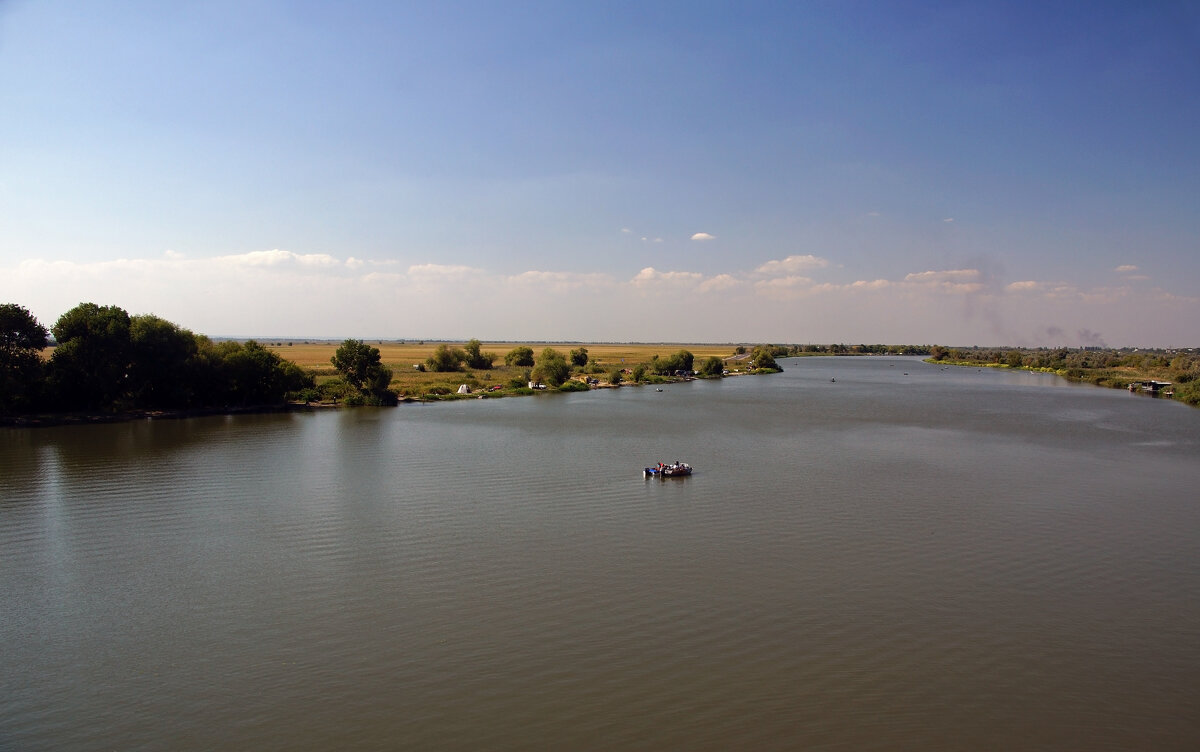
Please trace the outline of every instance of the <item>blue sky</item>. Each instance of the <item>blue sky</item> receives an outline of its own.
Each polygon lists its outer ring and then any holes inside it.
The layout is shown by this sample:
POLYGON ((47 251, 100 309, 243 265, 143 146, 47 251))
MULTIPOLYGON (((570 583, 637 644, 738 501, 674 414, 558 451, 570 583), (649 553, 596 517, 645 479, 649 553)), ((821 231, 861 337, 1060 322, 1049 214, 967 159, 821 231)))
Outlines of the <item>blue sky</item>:
POLYGON ((48 325, 79 301, 115 304, 213 335, 603 340, 1200 346, 1200 7, 1193 3, 567 3, 72 2, 0 0, 0 301, 24 304, 48 325))

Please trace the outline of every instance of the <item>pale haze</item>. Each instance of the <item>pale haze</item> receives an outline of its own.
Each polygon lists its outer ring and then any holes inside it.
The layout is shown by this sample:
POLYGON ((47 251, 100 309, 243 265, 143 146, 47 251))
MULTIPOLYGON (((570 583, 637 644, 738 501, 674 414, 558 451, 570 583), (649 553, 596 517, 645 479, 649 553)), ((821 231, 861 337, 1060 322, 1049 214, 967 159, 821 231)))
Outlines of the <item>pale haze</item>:
POLYGON ((23 304, 46 325, 83 300, 154 314, 205 335, 258 337, 998 345, 1200 346, 1200 6, 1194 3, 545 3, 75 2, 0 0, 0 301, 23 304))

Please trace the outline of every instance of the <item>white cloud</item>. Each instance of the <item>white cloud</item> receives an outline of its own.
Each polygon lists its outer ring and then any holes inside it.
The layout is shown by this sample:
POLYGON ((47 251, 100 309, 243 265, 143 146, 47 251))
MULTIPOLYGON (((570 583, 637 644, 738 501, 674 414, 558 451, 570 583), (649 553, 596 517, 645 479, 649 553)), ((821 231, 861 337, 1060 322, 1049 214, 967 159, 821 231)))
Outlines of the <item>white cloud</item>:
POLYGON ((698 232, 690 236, 692 240, 702 241, 706 241, 715 239, 715 236, 710 234, 706 232, 698 232))
POLYGON ((960 269, 958 270, 928 271, 916 273, 911 273, 905 276, 905 282, 923 284, 960 283, 968 281, 978 280, 982 274, 977 269, 960 269))
POLYGON ((979 269, 925 270, 893 278, 865 278, 850 282, 820 279, 818 273, 834 264, 814 256, 792 256, 748 269, 729 268, 711 273, 660 270, 650 266, 624 278, 590 271, 531 270, 511 275, 463 264, 376 261, 274 250, 201 258, 171 254, 145 259, 118 259, 89 263, 31 260, 0 268, 0 300, 26 305, 46 325, 83 300, 118 305, 133 313, 154 313, 190 329, 215 336, 396 337, 510 339, 631 340, 652 337, 679 341, 750 340, 789 342, 865 341, 1021 344, 1021 331, 1032 344, 1058 344, 1047 334, 1052 324, 1064 331, 1102 331, 1109 343, 1139 345, 1191 344, 1191 322, 1200 318, 1200 300, 1144 285, 1127 284, 1087 289, 1065 281, 1026 279, 1000 286, 979 269))
POLYGON ((697 292, 703 293, 726 292, 735 289, 745 284, 729 274, 719 274, 700 283, 697 287, 697 292))
POLYGON ((216 257, 222 262, 240 266, 261 267, 292 265, 307 267, 321 267, 325 268, 339 266, 340 262, 328 254, 298 254, 288 251, 275 249, 266 251, 255 251, 239 254, 216 257))
POLYGON ((758 267, 755 272, 762 275, 772 276, 785 275, 793 275, 798 272, 829 267, 829 261, 811 254, 805 255, 793 255, 781 260, 771 260, 758 267))
POLYGON ((675 271, 661 272, 651 267, 645 267, 631 281, 635 286, 643 287, 652 284, 678 286, 695 286, 703 280, 704 276, 700 273, 675 271))
POLYGON ((1036 292, 1043 288, 1043 283, 1031 280, 1013 282, 1007 285, 1005 289, 1010 292, 1016 293, 1029 292, 1036 292))
POLYGON ((1121 265, 1115 268, 1115 271, 1122 274, 1126 274, 1134 272, 1139 271, 1139 267, 1137 265, 1128 264, 1124 265, 1121 265))
POLYGON ((484 274, 484 270, 464 265, 449 265, 430 263, 413 265, 407 269, 410 277, 457 279, 484 274))
POLYGON ((893 283, 885 279, 876 279, 874 280, 861 280, 853 282, 849 287, 853 290, 880 290, 890 287, 893 283))
POLYGON ((761 289, 776 288, 774 289, 790 288, 811 286, 813 282, 812 278, 801 276, 788 276, 784 277, 778 277, 757 282, 755 286, 761 289))

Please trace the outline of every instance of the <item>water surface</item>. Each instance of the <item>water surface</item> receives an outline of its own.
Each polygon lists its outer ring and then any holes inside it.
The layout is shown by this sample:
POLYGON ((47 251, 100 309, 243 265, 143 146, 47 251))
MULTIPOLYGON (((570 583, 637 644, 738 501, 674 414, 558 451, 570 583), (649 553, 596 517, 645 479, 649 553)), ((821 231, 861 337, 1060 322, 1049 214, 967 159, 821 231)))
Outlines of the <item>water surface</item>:
POLYGON ((1200 505, 1200 411, 1123 392, 1069 384, 1046 374, 935 367, 907 357, 783 360, 784 374, 646 388, 372 409, 0 431, 0 749, 915 749, 1194 749, 1200 741, 1200 505), (641 467, 679 458, 697 467, 691 478, 644 481, 641 467))

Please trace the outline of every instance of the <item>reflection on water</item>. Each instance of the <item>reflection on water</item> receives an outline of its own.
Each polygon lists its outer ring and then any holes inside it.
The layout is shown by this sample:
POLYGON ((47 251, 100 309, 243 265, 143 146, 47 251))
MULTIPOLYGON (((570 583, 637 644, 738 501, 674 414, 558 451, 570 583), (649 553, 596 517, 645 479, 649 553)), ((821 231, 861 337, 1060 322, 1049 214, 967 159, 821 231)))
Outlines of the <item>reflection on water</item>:
POLYGON ((1200 519, 1200 411, 1024 373, 941 368, 902 358, 788 360, 778 376, 497 401, 0 432, 0 737, 0 749, 133 748, 209 749, 846 748, 1192 749, 1200 731, 1200 567, 1194 554, 1200 519), (642 467, 679 458, 697 469, 687 480, 644 480, 642 467))

